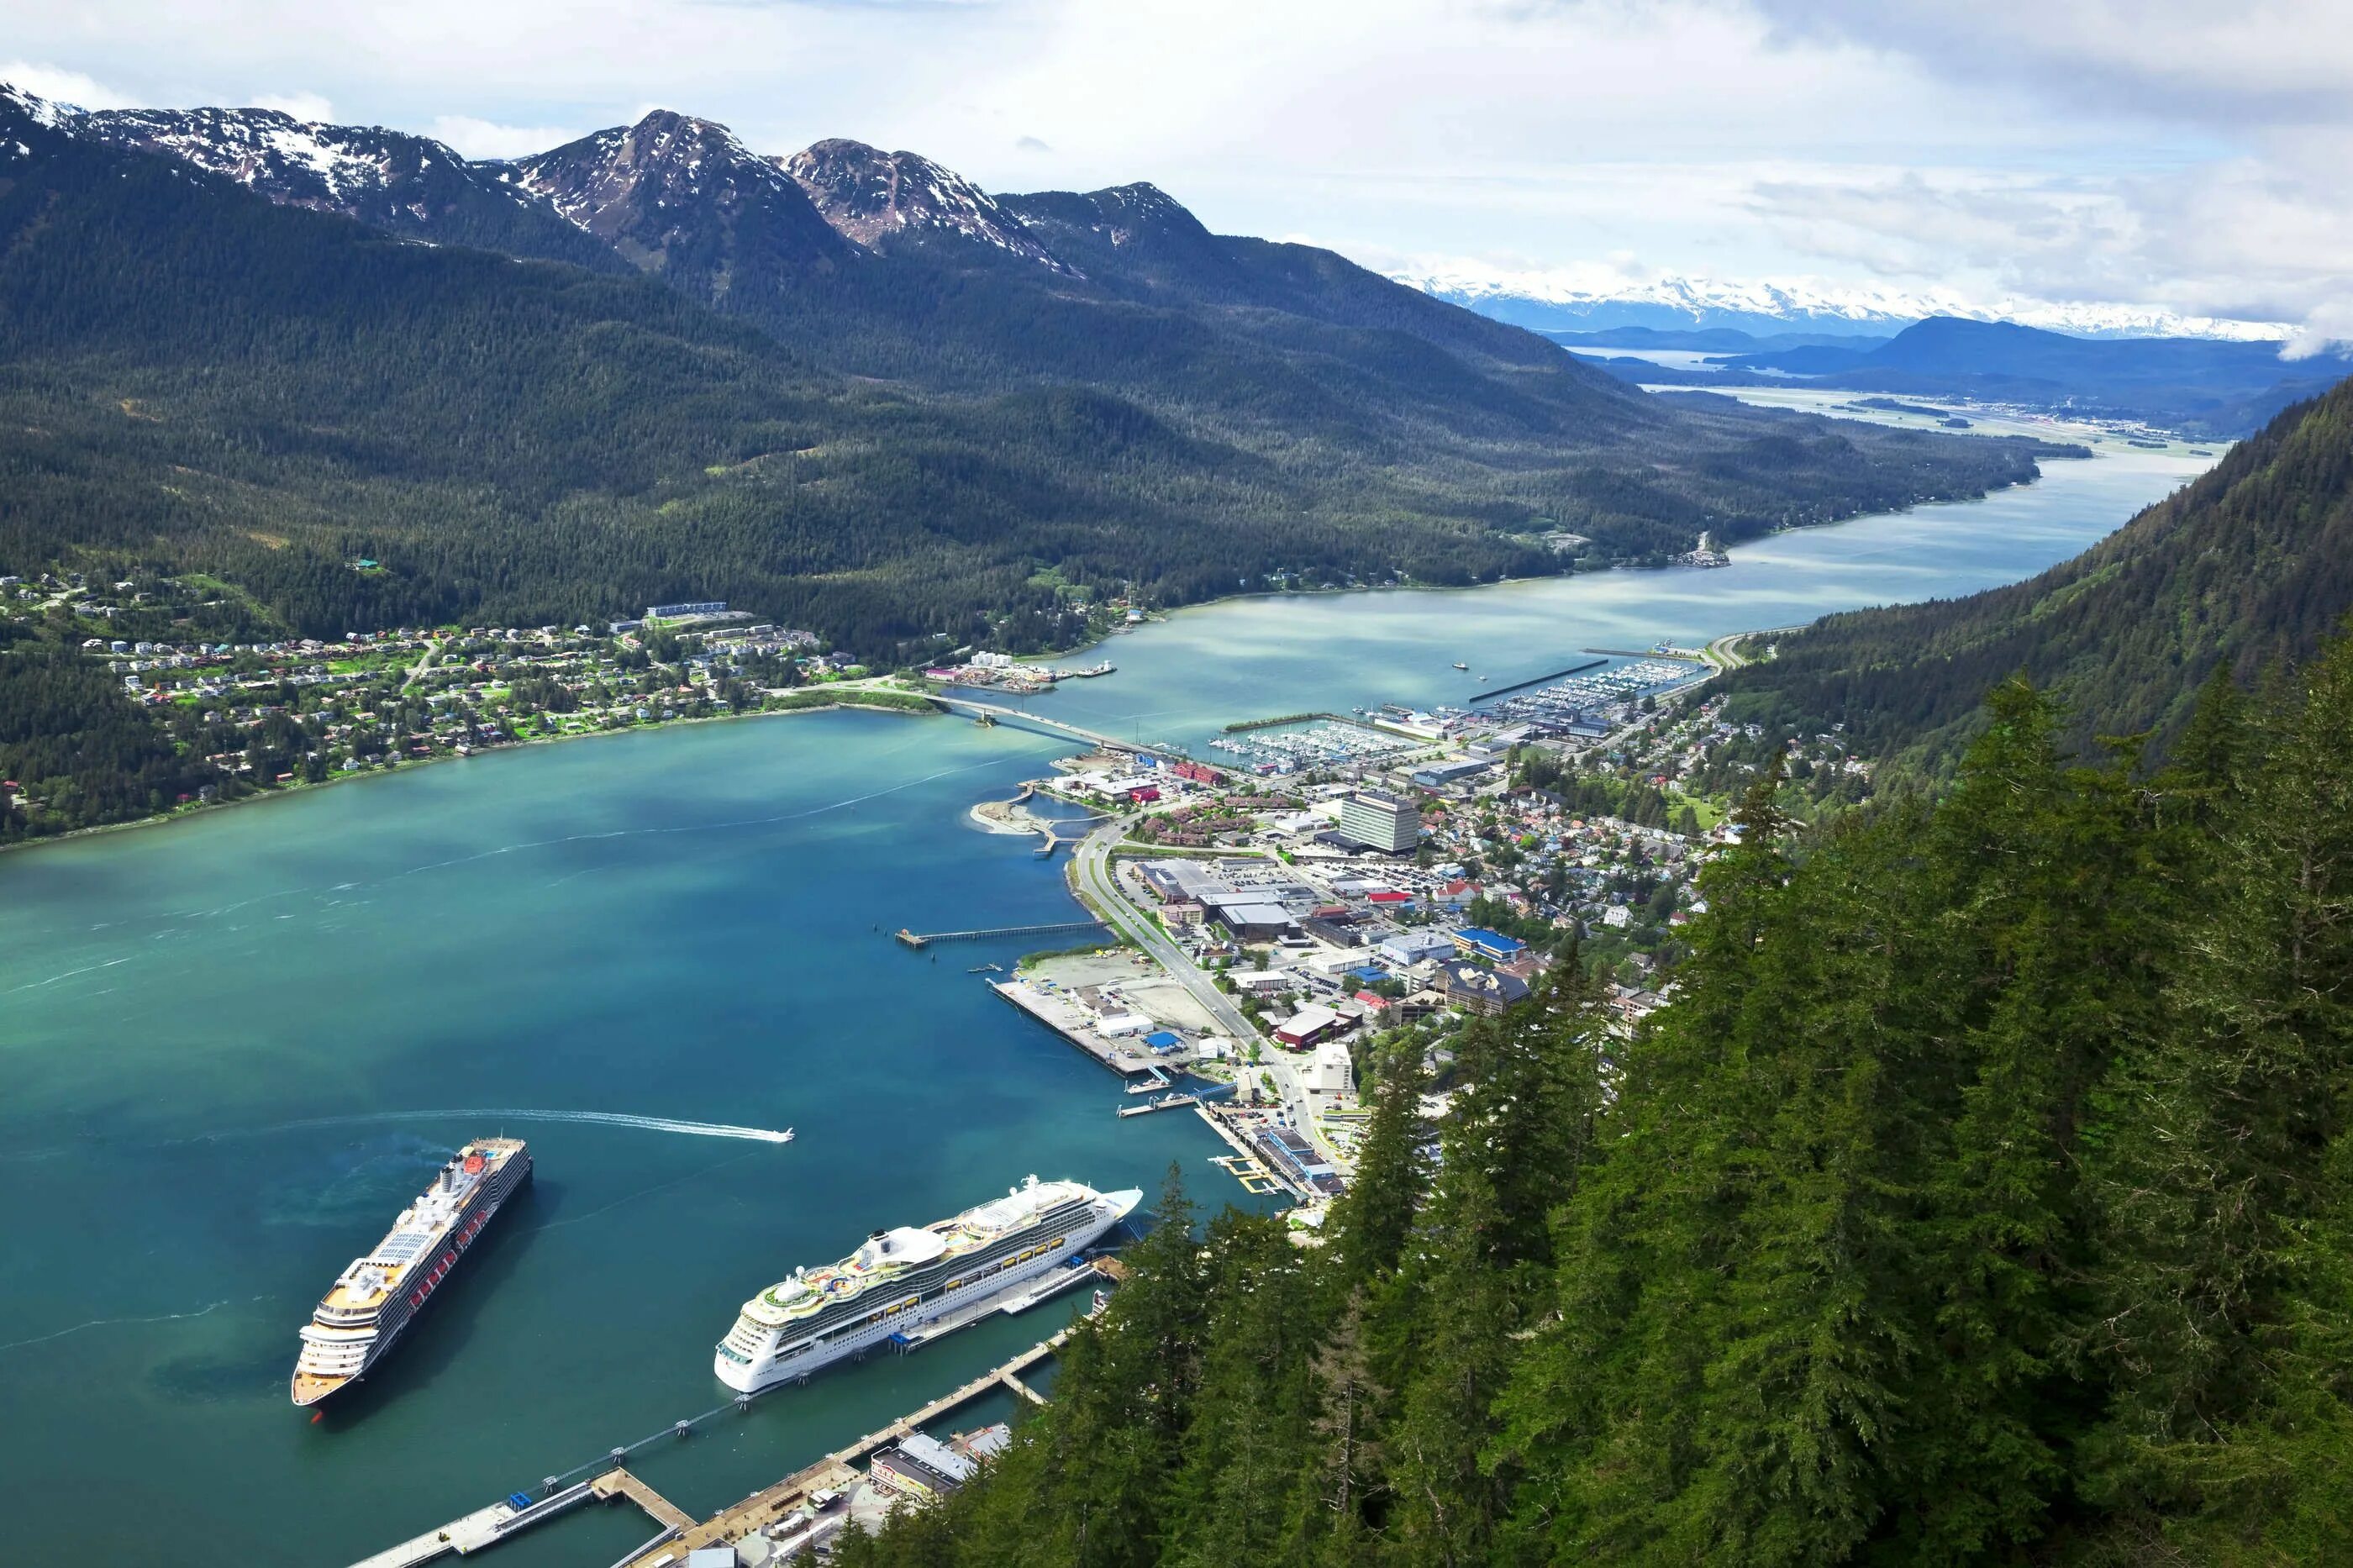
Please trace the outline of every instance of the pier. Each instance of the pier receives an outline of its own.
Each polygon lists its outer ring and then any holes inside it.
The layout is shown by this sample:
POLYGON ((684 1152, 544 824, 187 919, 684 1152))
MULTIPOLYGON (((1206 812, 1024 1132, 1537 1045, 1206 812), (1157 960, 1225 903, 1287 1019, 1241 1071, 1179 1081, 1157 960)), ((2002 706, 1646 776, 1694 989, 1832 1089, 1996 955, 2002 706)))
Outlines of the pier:
MULTIPOLYGON (((853 1466, 968 1403, 999 1388, 1036 1405, 1048 1403, 1021 1375, 1055 1355, 1073 1331, 1067 1328, 899 1419, 700 1522, 618 1462, 623 1456, 654 1438, 612 1451, 608 1457, 565 1474, 604 1467, 593 1479, 559 1486, 562 1477, 547 1479, 548 1495, 535 1502, 522 1491, 360 1561, 352 1568, 416 1568, 450 1552, 465 1555, 488 1548, 589 1500, 627 1502, 641 1510, 661 1531, 613 1568, 652 1568, 656 1563, 682 1563, 689 1552, 705 1546, 732 1543, 807 1502, 813 1493, 854 1486, 861 1478, 853 1466)), ((1083 1267, 1060 1268, 1015 1299, 989 1299, 955 1328, 992 1312, 1016 1312, 1076 1284, 1091 1280, 1116 1281, 1125 1276, 1116 1260, 1105 1258, 1083 1267)), ((749 1395, 655 1435, 682 1435, 725 1410, 749 1408, 749 1395)))
POLYGON ((1091 920, 925 933, 917 933, 903 928, 894 934, 897 941, 912 948, 919 950, 934 943, 1098 930, 1106 928, 1106 921, 1091 920))
POLYGON ((1123 1119, 1144 1115, 1161 1110, 1194 1106, 1201 1103, 1203 1096, 1198 1091, 1166 1095, 1138 1104, 1116 1107, 1116 1115, 1123 1119))
POLYGON ((688 1553, 700 1548, 730 1544, 804 1505, 816 1491, 841 1489, 860 1479, 853 1466, 971 1401, 1000 1388, 1039 1404, 1045 1402, 1019 1376, 1052 1356, 1069 1340, 1067 1329, 877 1432, 869 1434, 705 1521, 647 1546, 614 1568, 650 1568, 667 1553, 670 1563, 682 1563, 688 1553))
POLYGON ((1066 1003, 1018 977, 1005 982, 987 982, 1002 999, 1024 1012, 1102 1065, 1126 1079, 1190 1066, 1190 1051, 1175 1058, 1163 1058, 1146 1050, 1139 1050, 1125 1041, 1104 1038, 1072 1013, 1083 1014, 1085 1010, 1066 1003))
MULTIPOLYGON (((1540 686, 1594 669, 1609 662, 1608 657, 1595 657, 1575 666, 1501 687, 1491 687, 1476 694, 1472 701, 1484 701, 1511 693, 1540 686)), ((1591 654, 1607 654, 1609 650, 1588 649, 1591 654)), ((1660 656, 1647 654, 1634 657, 1651 658, 1660 656)))

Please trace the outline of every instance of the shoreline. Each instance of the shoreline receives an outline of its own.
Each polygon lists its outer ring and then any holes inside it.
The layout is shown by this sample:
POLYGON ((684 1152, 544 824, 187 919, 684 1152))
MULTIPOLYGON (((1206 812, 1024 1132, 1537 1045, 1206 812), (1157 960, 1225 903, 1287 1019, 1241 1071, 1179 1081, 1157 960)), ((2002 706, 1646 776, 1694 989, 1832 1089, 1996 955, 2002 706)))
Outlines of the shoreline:
MULTIPOLYGON (((1143 625, 1168 623, 1178 616, 1250 600, 1398 593, 1471 594, 1495 588, 1626 572, 1678 570, 1673 564, 1648 567, 1617 563, 1599 572, 1566 571, 1461 584, 1410 584, 1238 591, 1155 612, 1143 625)), ((96 825, 59 834, 0 844, 0 856, 100 835, 168 826, 232 807, 244 806, 421 766, 470 759, 443 754, 405 763, 396 769, 377 769, 269 791, 231 801, 207 804, 123 822, 96 825)), ((841 700, 795 708, 675 720, 661 723, 533 738, 491 748, 476 756, 554 742, 670 729, 679 726, 852 709, 923 716, 908 707, 841 700)), ((1845 526, 1871 518, 1905 516, 1921 506, 1982 500, 2003 490, 2027 488, 2045 479, 2039 469, 2033 478, 1988 489, 1970 498, 1942 498, 1875 511, 1860 511, 1786 531, 1800 531, 1845 526)), ((1134 632, 1135 626, 1119 626, 1091 641, 1021 658, 1022 664, 1061 659, 1109 647, 1113 638, 1134 632)), ((1796 628, 1757 628, 1721 639, 1796 628)), ((933 702, 933 713, 942 712, 932 691, 915 693, 933 702)), ((2096 452, 2075 461, 2094 461, 2103 455, 2096 452)), ((1036 836, 1036 829, 1014 829, 1027 836, 1036 836)))
POLYGON ((894 714, 913 719, 941 716, 945 712, 935 705, 926 713, 900 705, 843 700, 742 713, 717 714, 565 734, 536 736, 480 750, 463 757, 448 752, 404 762, 396 768, 371 768, 312 783, 297 784, 231 800, 194 805, 186 808, 126 821, 95 825, 63 833, 0 844, 0 857, 100 836, 169 826, 234 809, 294 798, 339 785, 402 775, 420 768, 523 751, 536 746, 669 731, 687 726, 796 717, 808 714, 849 710, 894 714))
MULTIPOLYGON (((1664 573, 1681 570, 1699 570, 1671 560, 1654 567, 1617 562, 1595 571, 1567 570, 1543 574, 1501 575, 1491 581, 1458 584, 1416 583, 1239 590, 1153 612, 1143 624, 1166 623, 1177 616, 1226 605, 1255 600, 1391 594, 1470 594, 1501 587, 1553 582, 1580 576, 1602 576, 1621 573, 1664 573)), ((1725 546, 1725 553, 1788 533, 1841 527, 1873 518, 1906 517, 1921 508, 1981 502, 2006 491, 2028 488, 2046 479, 2038 461, 2037 473, 2029 479, 1989 487, 1969 496, 1926 498, 1899 506, 1787 526, 1725 546)), ((1138 629, 1136 626, 1119 626, 1092 641, 1018 658, 1025 665, 1064 659, 1109 647, 1113 639, 1138 629)), ((2093 449, 2083 456, 2050 459, 2071 462, 2093 462, 2106 455, 2093 449)), ((1748 636, 1762 631, 1802 628, 1759 628, 1728 636, 1748 636)))

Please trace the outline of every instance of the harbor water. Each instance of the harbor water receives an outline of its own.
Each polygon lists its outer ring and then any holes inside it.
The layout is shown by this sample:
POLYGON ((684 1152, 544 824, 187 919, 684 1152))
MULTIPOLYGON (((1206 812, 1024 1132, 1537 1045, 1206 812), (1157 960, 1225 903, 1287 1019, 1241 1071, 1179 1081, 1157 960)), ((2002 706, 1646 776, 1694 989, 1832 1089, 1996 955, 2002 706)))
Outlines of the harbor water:
MULTIPOLYGON (((0 855, 0 1173, 12 1209, 0 1251, 0 1530, 24 1557, 294 1566, 346 1563, 723 1402, 711 1352, 744 1299, 793 1267, 839 1258, 873 1227, 937 1219, 1035 1173, 1155 1191, 1172 1161, 1206 1202, 1242 1196, 1207 1160, 1223 1147, 1189 1114, 1117 1118, 1118 1081, 993 995, 967 968, 1059 940, 906 951, 888 934, 1069 920, 1060 865, 970 824, 966 807, 1039 773, 1071 744, 1008 725, 839 712, 694 726, 487 754, 144 829, 0 855), (335 1272, 375 1240, 458 1142, 498 1132, 530 1139, 538 1172, 367 1384, 311 1424, 287 1401, 296 1331, 335 1272), (728 1135, 792 1127, 788 1144, 728 1135)), ((1200 743, 1229 721, 1304 710, 1451 701, 1575 662, 1584 647, 1639 648, 2015 580, 2076 552, 2208 460, 2111 446, 2023 490, 1741 545, 1726 570, 1606 574, 1462 591, 1256 598, 1184 613, 1063 662, 1113 661, 1119 673, 1033 700, 1038 710, 1133 738, 1200 743)), ((839 1370, 632 1457, 630 1467, 698 1516, 734 1500, 1043 1337, 1084 1292, 923 1348, 839 1370)), ((497 1550, 507 1564, 609 1562, 650 1531, 634 1511, 593 1510, 497 1550)))

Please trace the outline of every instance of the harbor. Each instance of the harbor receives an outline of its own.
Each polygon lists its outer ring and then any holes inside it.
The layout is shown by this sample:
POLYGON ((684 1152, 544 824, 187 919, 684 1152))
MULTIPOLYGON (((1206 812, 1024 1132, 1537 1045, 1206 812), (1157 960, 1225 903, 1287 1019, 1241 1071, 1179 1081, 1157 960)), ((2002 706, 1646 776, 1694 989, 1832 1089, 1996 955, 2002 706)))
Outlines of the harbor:
MULTIPOLYGON (((0 915, 0 980, 16 1047, 0 1068, 0 1113, 21 1220, 3 1340, 39 1341, 0 1352, 12 1544, 27 1558, 152 1560, 161 1516, 204 1557, 266 1568, 344 1563, 493 1501, 519 1457, 588 1455, 603 1431, 663 1435, 626 1466, 697 1518, 932 1397, 917 1372, 960 1384, 1038 1336, 997 1320, 910 1358, 875 1357, 722 1424, 727 1443, 674 1444, 668 1423, 698 1394, 724 1315, 782 1266, 837 1250, 840 1217, 946 1213, 1011 1172, 1043 1166, 1149 1187, 1176 1161, 1204 1200, 1270 1207, 1204 1162, 1240 1154, 1194 1114, 1105 1117, 1122 1096, 1090 1056, 1039 1037, 1039 1020, 985 994, 967 967, 1100 939, 1089 931, 906 949, 888 936, 1072 921, 1060 868, 968 823, 976 796, 1006 797, 1077 744, 962 722, 840 711, 633 732, 418 769, 146 829, 9 851, 0 915), (329 1280, 464 1141, 501 1124, 427 1113, 441 1105, 624 1111, 800 1130, 780 1147, 609 1124, 504 1123, 530 1140, 544 1179, 519 1195, 391 1362, 313 1425, 286 1404, 294 1330, 329 1280), (956 1132, 920 1161, 886 1157, 859 1126, 875 1105, 956 1132), (110 1510, 89 1478, 138 1478, 140 1507, 110 1510)), ((1179 612, 1117 642, 1117 676, 1067 684, 1039 702, 1090 732, 1204 742, 1235 719, 1394 700, 1421 711, 1464 697, 1459 658, 1504 683, 1574 662, 1578 647, 1683 646, 1883 600, 1943 597, 2032 575, 2190 475, 2194 465, 2121 451, 1996 496, 1743 543, 1723 572, 1597 574, 1454 592, 1266 596, 1179 612)), ((501 1548, 501 1561, 605 1566, 658 1527, 636 1509, 597 1507, 501 1548)))
MULTIPOLYGON (((472 1555, 567 1513, 585 1503, 623 1501, 643 1511, 659 1531, 613 1568, 661 1568, 704 1546, 733 1544, 769 1529, 822 1497, 818 1510, 835 1505, 865 1479, 855 1467, 987 1394, 1003 1389, 1035 1405, 1048 1402, 1022 1375, 1052 1358, 1072 1331, 1065 1328, 980 1375, 700 1521, 617 1461, 629 1450, 615 1448, 611 1465, 588 1479, 561 1486, 551 1477, 540 1500, 518 1492, 352 1564, 350 1568, 415 1568, 448 1554, 472 1555)), ((1026 1289, 1018 1305, 993 1302, 971 1309, 957 1328, 989 1313, 1018 1311, 1088 1279, 1105 1284, 1124 1276, 1114 1259, 1102 1258, 1090 1265, 1055 1271, 1065 1276, 1026 1289)), ((749 1408, 748 1397, 685 1422, 657 1436, 686 1437, 698 1426, 728 1410, 749 1408)))

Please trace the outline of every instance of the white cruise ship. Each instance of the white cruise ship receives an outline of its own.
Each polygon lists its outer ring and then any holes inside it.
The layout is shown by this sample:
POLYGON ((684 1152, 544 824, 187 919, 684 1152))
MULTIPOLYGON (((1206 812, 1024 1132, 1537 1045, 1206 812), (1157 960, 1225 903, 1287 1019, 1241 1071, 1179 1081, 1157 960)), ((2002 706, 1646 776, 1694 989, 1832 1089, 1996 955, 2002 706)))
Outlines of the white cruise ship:
POLYGON ((530 1178, 533 1163, 523 1142, 493 1137, 467 1143, 438 1173, 433 1184, 396 1218, 392 1229, 372 1250, 345 1268, 301 1332, 301 1349, 290 1384, 297 1406, 311 1405, 364 1377, 427 1301, 512 1193, 530 1178))
POLYGON ((1135 1208, 1143 1194, 1136 1188, 1105 1194, 1076 1181, 1040 1182, 1033 1175, 1009 1194, 930 1226, 874 1232, 852 1255, 833 1265, 797 1271, 745 1303, 736 1322, 717 1347, 713 1373, 731 1388, 750 1394, 810 1373, 1063 1264, 1082 1253, 1135 1208))

